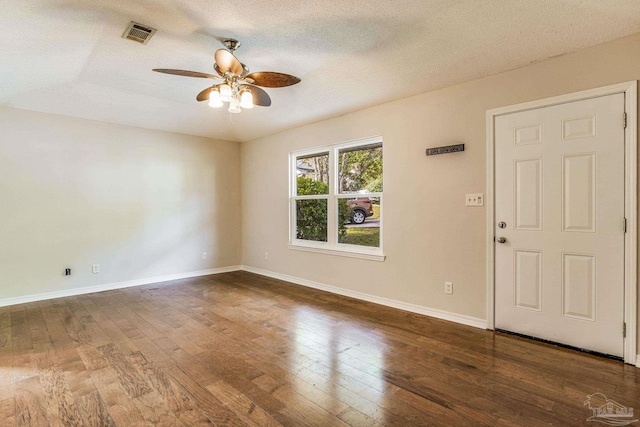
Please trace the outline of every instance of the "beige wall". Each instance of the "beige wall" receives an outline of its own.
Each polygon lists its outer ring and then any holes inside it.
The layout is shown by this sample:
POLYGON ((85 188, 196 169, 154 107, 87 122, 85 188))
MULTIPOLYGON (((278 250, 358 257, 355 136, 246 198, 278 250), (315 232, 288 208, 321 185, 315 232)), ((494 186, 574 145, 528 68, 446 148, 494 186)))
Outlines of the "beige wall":
POLYGON ((240 146, 234 143, 0 107, 0 299, 235 265, 241 262, 240 231, 240 146), (91 274, 92 263, 100 264, 100 274, 91 274), (70 277, 63 277, 65 266, 74 269, 70 277), (202 260, 202 252, 208 252, 208 260, 202 260))
POLYGON ((485 319, 486 289, 485 222, 486 208, 465 208, 464 193, 485 192, 486 110, 495 108, 632 80, 640 79, 640 33, 630 37, 494 76, 370 108, 337 118, 302 127, 242 144, 243 261, 245 265, 370 294, 485 319), (384 250, 388 258, 384 263, 288 250, 287 156, 290 151, 364 137, 381 134, 384 140, 384 250), (465 142, 465 153, 425 157, 424 148, 465 142), (454 295, 444 295, 444 281, 453 281, 454 295), (264 252, 269 252, 269 259, 265 261, 264 252))

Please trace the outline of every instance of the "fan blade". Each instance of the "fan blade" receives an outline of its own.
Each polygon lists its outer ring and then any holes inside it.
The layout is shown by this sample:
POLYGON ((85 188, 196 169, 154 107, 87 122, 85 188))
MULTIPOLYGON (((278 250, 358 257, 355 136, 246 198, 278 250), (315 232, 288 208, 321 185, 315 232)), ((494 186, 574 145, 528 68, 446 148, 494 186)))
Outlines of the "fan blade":
POLYGON ((210 96, 210 93, 213 88, 214 87, 208 87, 199 93, 196 98, 198 102, 199 101, 204 101, 209 100, 210 96))
POLYGON ((183 76, 201 78, 205 78, 220 79, 220 77, 211 74, 191 71, 171 69, 153 69, 152 71, 168 74, 183 76))
POLYGON ((260 88, 256 86, 245 84, 241 84, 243 85, 239 85, 239 89, 246 88, 250 90, 253 97, 253 105, 263 106, 267 107, 271 105, 271 100, 267 92, 260 88))
POLYGON ((242 75, 244 69, 242 65, 234 55, 230 52, 224 49, 220 49, 215 52, 215 62, 217 65, 217 71, 223 75, 228 71, 237 76, 242 75))
POLYGON ((282 73, 272 72, 255 72, 248 75, 244 78, 253 80, 253 84, 259 86, 273 88, 284 87, 294 85, 300 82, 302 80, 300 78, 290 75, 282 73))

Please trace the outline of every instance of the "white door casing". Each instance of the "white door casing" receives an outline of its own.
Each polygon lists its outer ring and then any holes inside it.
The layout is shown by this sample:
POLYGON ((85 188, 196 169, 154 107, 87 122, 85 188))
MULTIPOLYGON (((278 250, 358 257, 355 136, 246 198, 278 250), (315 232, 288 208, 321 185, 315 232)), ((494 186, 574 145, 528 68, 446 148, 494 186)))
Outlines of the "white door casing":
POLYGON ((488 327, 508 330, 617 356, 623 356, 627 363, 635 363, 636 275, 636 208, 635 201, 636 153, 635 124, 624 129, 623 112, 635 115, 635 82, 487 112, 488 114, 488 216, 487 220, 488 254, 488 327), (493 242, 494 236, 507 238, 503 244, 493 242), (627 338, 623 340, 622 329, 627 321, 627 338), (627 235, 623 229, 625 215, 627 219, 627 235), (496 228, 501 220, 506 224, 505 228, 496 228))

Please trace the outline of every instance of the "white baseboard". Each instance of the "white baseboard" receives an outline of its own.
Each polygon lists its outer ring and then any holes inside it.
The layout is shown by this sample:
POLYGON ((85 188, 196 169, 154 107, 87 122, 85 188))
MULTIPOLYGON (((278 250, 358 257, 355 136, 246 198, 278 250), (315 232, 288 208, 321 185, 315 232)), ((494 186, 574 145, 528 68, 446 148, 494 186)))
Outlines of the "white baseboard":
POLYGON ((635 366, 638 368, 640 368, 640 355, 639 353, 636 357, 636 362, 635 366))
POLYGON ((359 292, 320 283, 283 274, 260 269, 248 266, 242 266, 242 270, 253 273, 285 281, 300 285, 362 300, 379 304, 406 311, 428 316, 450 321, 482 329, 486 329, 487 325, 486 320, 464 315, 431 308, 359 292))
MULTIPOLYGON (((383 305, 402 310, 458 323, 486 330, 486 320, 482 319, 413 304, 337 287, 266 270, 244 266, 233 266, 175 274, 99 285, 10 298, 0 299, 0 307, 71 296, 144 285, 188 278, 231 272, 240 270, 281 280, 308 287, 383 305)), ((635 366, 640 368, 640 354, 637 354, 635 366)))
POLYGON ((454 322, 483 329, 486 329, 486 320, 422 306, 328 285, 321 283, 247 266, 231 266, 211 269, 119 282, 80 288, 76 288, 10 298, 0 299, 0 307, 64 297, 125 288, 187 278, 223 273, 242 270, 308 287, 383 305, 411 312, 454 322))
POLYGON ((10 298, 0 299, 0 307, 51 299, 77 295, 131 287, 187 278, 237 271, 241 270, 242 266, 230 266, 219 268, 181 273, 169 275, 106 284, 87 287, 76 288, 57 291, 10 298))

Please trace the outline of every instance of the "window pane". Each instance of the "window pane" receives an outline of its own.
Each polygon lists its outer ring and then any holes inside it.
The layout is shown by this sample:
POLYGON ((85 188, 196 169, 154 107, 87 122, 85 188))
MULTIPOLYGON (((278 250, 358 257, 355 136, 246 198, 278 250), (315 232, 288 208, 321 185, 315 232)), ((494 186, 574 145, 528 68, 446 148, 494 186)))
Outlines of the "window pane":
POLYGON ((382 173, 382 143, 375 144, 339 150, 338 165, 339 193, 356 193, 383 192, 382 173))
POLYGON ((327 242, 327 199, 310 199, 308 200, 296 200, 296 239, 327 242))
POLYGON ((338 199, 338 222, 339 226, 338 231, 338 242, 344 244, 348 244, 373 247, 380 247, 380 198, 359 197, 357 198, 342 198, 338 199))
POLYGON ((329 166, 328 168, 329 157, 328 153, 302 157, 296 157, 297 192, 296 195, 316 195, 329 194, 329 166))

